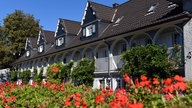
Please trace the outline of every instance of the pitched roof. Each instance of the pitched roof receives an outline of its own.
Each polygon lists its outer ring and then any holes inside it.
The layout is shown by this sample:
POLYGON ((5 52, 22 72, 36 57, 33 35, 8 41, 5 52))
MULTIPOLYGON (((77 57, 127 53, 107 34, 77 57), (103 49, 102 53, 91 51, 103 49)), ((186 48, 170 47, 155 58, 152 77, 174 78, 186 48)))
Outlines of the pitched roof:
POLYGON ((37 43, 36 45, 37 41, 37 38, 33 37, 28 38, 30 39, 30 43, 32 47, 33 48, 37 48, 37 43))
POLYGON ((112 22, 115 11, 115 9, 111 7, 100 4, 90 1, 89 1, 91 5, 94 12, 96 12, 96 16, 97 18, 102 20, 105 21, 112 22))
MULTIPOLYGON (((111 21, 114 14, 114 21, 108 24, 108 25, 103 33, 99 34, 99 36, 91 39, 82 41, 80 37, 81 37, 82 34, 80 33, 64 47, 59 49, 54 49, 56 48, 52 47, 45 53, 39 56, 33 56, 31 59, 38 57, 41 57, 45 55, 53 54, 53 53, 61 51, 75 47, 86 44, 96 41, 101 40, 105 38, 109 38, 113 36, 117 36, 120 34, 127 33, 151 26, 163 23, 167 21, 175 20, 177 17, 177 19, 183 17, 188 17, 188 14, 183 12, 182 8, 182 4, 180 4, 179 0, 175 0, 177 4, 177 5, 169 7, 170 3, 175 1, 173 0, 128 0, 130 1, 124 3, 120 5, 116 8, 116 13, 112 12, 114 9, 110 7, 102 5, 97 3, 91 2, 91 4, 99 19, 102 19, 107 21, 111 21), (156 3, 158 5, 157 6, 153 12, 149 14, 148 13, 149 8, 156 3)), ((74 21, 64 20, 64 24, 67 28, 67 32, 77 34, 78 29, 74 26, 76 24, 69 24, 74 21), (68 28, 72 28, 73 29, 68 29, 68 28)))
POLYGON ((55 39, 54 41, 54 36, 55 32, 46 30, 43 30, 44 35, 45 37, 45 41, 48 43, 54 43, 55 39))
POLYGON ((106 32, 102 35, 106 37, 107 36, 115 35, 130 31, 136 29, 150 25, 155 23, 156 22, 169 17, 173 17, 175 15, 182 13, 182 10, 176 12, 170 16, 164 17, 165 16, 173 12, 173 10, 174 10, 181 7, 181 6, 170 7, 170 8, 168 7, 170 2, 166 0, 131 0, 127 2, 119 6, 118 6, 116 15, 114 19, 114 22, 118 20, 119 18, 123 18, 122 19, 116 26, 115 23, 110 24, 110 25, 106 31, 106 32), (147 13, 151 6, 155 4, 157 4, 157 6, 154 11, 150 14, 147 13))
POLYGON ((77 35, 80 29, 81 25, 81 23, 76 21, 69 20, 65 19, 61 19, 60 17, 61 22, 62 20, 62 24, 65 28, 65 32, 70 35, 77 35))

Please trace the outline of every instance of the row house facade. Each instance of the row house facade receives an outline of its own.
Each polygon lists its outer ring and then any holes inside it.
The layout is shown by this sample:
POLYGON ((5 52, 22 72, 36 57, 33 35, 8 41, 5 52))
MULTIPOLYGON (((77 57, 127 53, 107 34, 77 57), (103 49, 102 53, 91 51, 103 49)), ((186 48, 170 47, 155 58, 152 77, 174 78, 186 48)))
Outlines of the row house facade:
POLYGON ((40 30, 38 38, 27 38, 25 48, 27 53, 13 63, 14 67, 21 71, 25 70, 29 70, 33 71, 36 67, 39 73, 42 67, 45 75, 48 66, 56 62, 68 63, 72 60, 77 61, 83 58, 94 58, 96 63, 96 68, 94 74, 94 83, 93 88, 99 88, 102 83, 105 87, 109 79, 111 81, 110 85, 113 89, 124 86, 122 77, 118 74, 123 65, 123 62, 120 58, 121 53, 135 46, 151 44, 160 45, 166 45, 170 51, 177 44, 181 45, 183 65, 179 68, 187 79, 192 79, 192 61, 191 57, 192 51, 192 0, 130 0, 122 4, 115 3, 112 7, 90 1, 87 2, 81 22, 80 22, 59 18, 55 32, 40 30))

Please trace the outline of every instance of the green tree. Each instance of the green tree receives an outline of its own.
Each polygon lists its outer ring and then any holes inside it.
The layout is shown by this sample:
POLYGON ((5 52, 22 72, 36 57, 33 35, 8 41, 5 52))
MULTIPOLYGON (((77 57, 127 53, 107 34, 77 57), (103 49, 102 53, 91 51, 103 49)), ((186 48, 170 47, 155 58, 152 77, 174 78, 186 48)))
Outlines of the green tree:
POLYGON ((4 37, 4 40, 0 44, 4 44, 0 47, 0 53, 4 55, 0 59, 0 66, 4 67, 9 67, 9 64, 14 61, 13 60, 17 59, 22 55, 24 54, 24 50, 26 38, 29 37, 34 37, 38 35, 39 29, 39 21, 34 19, 34 16, 29 14, 26 14, 20 10, 14 10, 16 11, 11 14, 7 15, 3 23, 4 24, 1 29, 1 33, 4 37))
POLYGON ((162 47, 155 45, 149 45, 145 46, 141 46, 133 47, 132 49, 128 50, 121 55, 121 57, 125 60, 125 64, 122 70, 123 73, 128 73, 132 76, 137 77, 142 75, 146 75, 149 77, 157 77, 162 78, 171 77, 169 76, 173 75, 172 66, 170 62, 168 60, 168 56, 167 49, 166 47, 162 47))
POLYGON ((72 77, 75 81, 76 83, 77 81, 78 85, 80 85, 84 84, 88 86, 92 86, 93 85, 94 75, 93 76, 95 69, 95 61, 93 59, 83 58, 84 59, 80 60, 76 67, 75 66, 72 72, 72 77))

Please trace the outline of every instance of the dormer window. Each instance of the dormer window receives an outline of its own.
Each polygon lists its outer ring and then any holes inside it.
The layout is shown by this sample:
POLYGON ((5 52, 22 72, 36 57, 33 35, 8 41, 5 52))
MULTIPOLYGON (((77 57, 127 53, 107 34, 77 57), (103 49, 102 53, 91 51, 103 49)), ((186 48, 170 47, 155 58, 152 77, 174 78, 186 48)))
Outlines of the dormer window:
POLYGON ((60 46, 63 45, 64 41, 64 39, 65 38, 61 37, 57 39, 56 42, 56 46, 60 46))
POLYGON ((43 51, 43 45, 40 45, 38 48, 38 52, 42 53, 43 51))
POLYGON ((156 3, 152 5, 151 6, 147 12, 145 16, 151 14, 155 12, 155 10, 157 7, 159 3, 156 3))
POLYGON ((26 51, 26 56, 29 57, 30 55, 30 51, 28 51, 30 50, 26 51))
POLYGON ((83 36, 87 37, 91 36, 96 32, 96 28, 94 24, 90 25, 84 28, 83 31, 83 36))

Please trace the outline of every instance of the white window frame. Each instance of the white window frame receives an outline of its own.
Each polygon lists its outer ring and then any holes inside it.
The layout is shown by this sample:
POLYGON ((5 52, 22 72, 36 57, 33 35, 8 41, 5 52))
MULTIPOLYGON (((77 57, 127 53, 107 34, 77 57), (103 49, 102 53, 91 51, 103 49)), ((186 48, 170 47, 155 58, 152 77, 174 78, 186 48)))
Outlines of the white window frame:
POLYGON ((59 46, 63 45, 64 41, 64 39, 65 38, 61 37, 57 39, 57 46, 59 46))
POLYGON ((27 51, 26 54, 27 57, 30 56, 30 51, 27 51))
POLYGON ((38 48, 38 50, 40 53, 43 52, 43 45, 40 45, 38 48))
POLYGON ((86 37, 88 37, 94 34, 92 33, 95 33, 96 29, 96 28, 94 24, 92 25, 90 25, 85 28, 85 31, 83 30, 83 34, 83 35, 86 34, 86 37), (87 32, 85 33, 84 32, 87 32))

